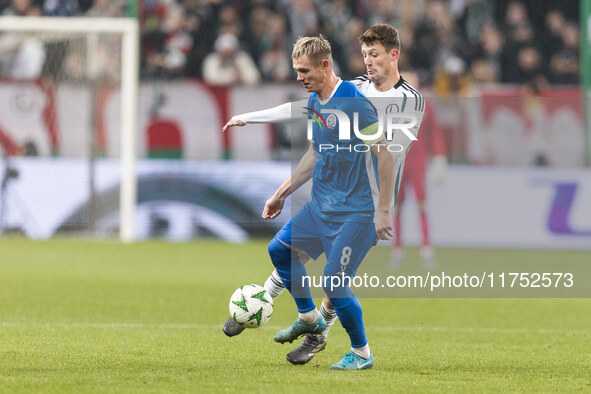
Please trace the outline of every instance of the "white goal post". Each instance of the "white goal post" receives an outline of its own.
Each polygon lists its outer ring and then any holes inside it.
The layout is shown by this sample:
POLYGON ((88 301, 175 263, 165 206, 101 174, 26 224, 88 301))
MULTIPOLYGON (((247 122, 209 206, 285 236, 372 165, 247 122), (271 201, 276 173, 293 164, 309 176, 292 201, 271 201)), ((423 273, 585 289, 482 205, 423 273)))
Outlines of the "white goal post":
POLYGON ((138 131, 138 96, 139 74, 139 32, 137 20, 128 18, 96 18, 74 17, 67 18, 53 17, 0 17, 0 33, 7 32, 43 32, 60 34, 77 33, 113 33, 122 35, 121 56, 121 171, 120 204, 120 237, 123 242, 132 242, 134 238, 134 214, 137 197, 137 182, 135 174, 135 145, 137 140, 136 136, 138 131))

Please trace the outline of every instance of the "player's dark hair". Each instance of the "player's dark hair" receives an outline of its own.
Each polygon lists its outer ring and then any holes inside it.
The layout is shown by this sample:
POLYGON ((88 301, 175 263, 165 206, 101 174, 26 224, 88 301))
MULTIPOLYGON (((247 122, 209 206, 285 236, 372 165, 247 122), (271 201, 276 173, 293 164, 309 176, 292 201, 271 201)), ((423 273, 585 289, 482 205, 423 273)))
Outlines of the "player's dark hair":
POLYGON ((400 51, 400 43, 399 34, 396 28, 390 25, 386 24, 376 24, 365 31, 359 38, 362 43, 368 45, 372 45, 376 43, 380 43, 385 48, 387 52, 391 51, 392 49, 396 49, 400 51))

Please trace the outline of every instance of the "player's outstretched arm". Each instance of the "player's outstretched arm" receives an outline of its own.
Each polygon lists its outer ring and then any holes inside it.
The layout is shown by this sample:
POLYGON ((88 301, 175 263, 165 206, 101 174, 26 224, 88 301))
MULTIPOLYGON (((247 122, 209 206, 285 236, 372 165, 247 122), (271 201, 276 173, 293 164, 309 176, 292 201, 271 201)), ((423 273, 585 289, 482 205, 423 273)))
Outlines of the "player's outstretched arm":
POLYGON ((243 126, 247 124, 266 123, 275 123, 286 122, 292 120, 296 117, 302 117, 303 114, 299 113, 292 114, 292 107, 299 108, 305 107, 307 103, 306 101, 300 101, 292 103, 290 102, 275 107, 259 111, 251 112, 234 116, 226 124, 222 129, 223 133, 229 128, 235 126, 243 126))
POLYGON ((376 216, 375 227, 378 239, 387 240, 391 239, 393 235, 391 208, 391 203, 393 195, 394 185, 394 160, 391 153, 387 150, 387 140, 384 138, 372 146, 371 150, 377 159, 378 165, 378 175, 380 187, 379 194, 379 199, 376 216))
POLYGON ((309 148, 300 161, 296 169, 292 174, 277 190, 272 197, 267 200, 263 211, 262 216, 265 219, 274 219, 280 214, 283 208, 285 199, 309 180, 311 179, 316 159, 316 152, 313 148, 313 144, 311 142, 309 148))

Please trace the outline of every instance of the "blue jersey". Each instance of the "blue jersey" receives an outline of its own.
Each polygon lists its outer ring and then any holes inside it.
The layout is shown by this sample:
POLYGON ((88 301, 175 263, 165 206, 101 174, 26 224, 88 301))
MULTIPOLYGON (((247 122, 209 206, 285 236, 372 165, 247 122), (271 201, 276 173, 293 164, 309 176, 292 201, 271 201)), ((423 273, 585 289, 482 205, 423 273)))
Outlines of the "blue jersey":
POLYGON ((379 185, 377 171, 377 160, 370 150, 370 143, 357 137, 353 131, 354 113, 358 113, 358 130, 363 134, 374 134, 377 129, 378 118, 375 108, 357 89, 353 83, 341 81, 332 97, 326 100, 320 100, 315 92, 311 95, 308 102, 309 114, 316 114, 317 122, 313 122, 313 146, 318 156, 314 165, 311 208, 322 218, 328 221, 373 223, 379 196, 379 185), (339 118, 334 114, 325 112, 321 110, 338 110, 344 112, 350 120, 349 139, 340 139, 339 118))

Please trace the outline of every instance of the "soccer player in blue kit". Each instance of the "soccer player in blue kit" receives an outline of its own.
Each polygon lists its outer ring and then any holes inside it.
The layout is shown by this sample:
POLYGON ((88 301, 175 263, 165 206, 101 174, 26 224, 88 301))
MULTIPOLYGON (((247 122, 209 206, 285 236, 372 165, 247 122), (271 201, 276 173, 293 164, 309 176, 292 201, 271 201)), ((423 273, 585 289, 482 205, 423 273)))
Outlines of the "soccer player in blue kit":
MULTIPOLYGON (((302 279, 306 274, 304 263, 298 258, 293 258, 293 252, 303 252, 315 259, 323 252, 327 256, 324 277, 345 276, 352 277, 363 259, 378 239, 390 239, 392 235, 391 207, 394 185, 394 160, 387 148, 387 140, 377 133, 378 127, 376 110, 352 83, 343 81, 334 74, 330 44, 322 37, 302 37, 295 43, 292 55, 293 67, 297 74, 297 79, 311 95, 307 107, 308 113, 323 114, 327 122, 313 123, 313 138, 309 148, 292 174, 266 203, 263 212, 263 218, 273 219, 281 213, 286 198, 311 178, 313 179, 312 198, 276 235, 269 245, 269 254, 283 285, 292 293, 300 314, 293 325, 276 333, 274 340, 280 343, 290 342, 305 334, 321 334, 326 328, 325 320, 316 308, 309 289, 302 279), (347 140, 339 139, 340 119, 334 110, 343 111, 353 122, 354 112, 358 112, 358 129, 367 139, 360 138, 351 131, 347 140)), ((362 309, 358 299, 345 283, 335 289, 324 288, 336 312, 351 341, 351 350, 328 369, 353 370, 373 367, 373 355, 369 348, 362 316, 362 309)), ((225 127, 242 124, 229 122, 225 127)))

